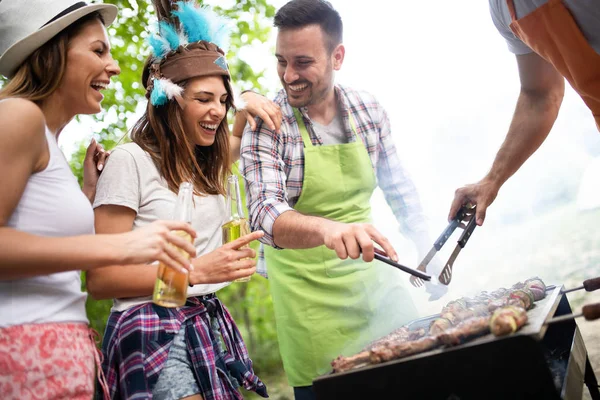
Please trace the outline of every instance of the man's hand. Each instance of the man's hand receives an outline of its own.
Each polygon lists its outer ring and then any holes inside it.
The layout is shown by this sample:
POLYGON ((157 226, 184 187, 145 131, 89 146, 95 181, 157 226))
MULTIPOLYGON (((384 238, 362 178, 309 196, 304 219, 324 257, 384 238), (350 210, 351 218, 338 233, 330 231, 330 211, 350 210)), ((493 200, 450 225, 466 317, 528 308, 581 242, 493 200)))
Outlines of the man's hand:
POLYGON ((345 259, 349 257, 352 259, 358 259, 362 251, 362 257, 365 262, 371 262, 374 258, 374 242, 380 245, 390 258, 395 261, 399 260, 396 252, 386 237, 370 224, 348 224, 331 221, 325 227, 325 231, 323 237, 325 246, 334 251, 340 259, 345 259))
POLYGON ((454 199, 451 206, 448 216, 448 220, 450 221, 455 218, 456 214, 463 205, 468 203, 477 206, 475 216, 477 225, 481 226, 485 219, 487 209, 495 199, 501 186, 492 180, 485 178, 478 182, 478 183, 467 185, 456 190, 454 199))

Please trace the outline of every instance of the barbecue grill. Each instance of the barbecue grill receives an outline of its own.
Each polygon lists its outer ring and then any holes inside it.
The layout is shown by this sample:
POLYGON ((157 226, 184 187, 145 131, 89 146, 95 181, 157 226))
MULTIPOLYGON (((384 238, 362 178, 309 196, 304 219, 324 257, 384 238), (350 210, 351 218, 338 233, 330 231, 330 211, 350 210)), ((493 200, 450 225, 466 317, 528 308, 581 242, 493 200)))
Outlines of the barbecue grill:
MULTIPOLYGON (((564 400, 582 399, 585 381, 593 400, 600 400, 597 380, 591 366, 583 340, 574 320, 546 326, 545 322, 555 316, 570 314, 571 308, 566 296, 561 293, 562 287, 555 287, 528 312, 528 323, 520 331, 505 337, 498 337, 488 334, 454 347, 436 349, 397 360, 343 372, 327 374, 314 380, 313 387, 317 399, 441 399, 445 400, 524 399, 564 400)), ((414 321, 408 326, 412 329, 426 328, 439 314, 414 321)))

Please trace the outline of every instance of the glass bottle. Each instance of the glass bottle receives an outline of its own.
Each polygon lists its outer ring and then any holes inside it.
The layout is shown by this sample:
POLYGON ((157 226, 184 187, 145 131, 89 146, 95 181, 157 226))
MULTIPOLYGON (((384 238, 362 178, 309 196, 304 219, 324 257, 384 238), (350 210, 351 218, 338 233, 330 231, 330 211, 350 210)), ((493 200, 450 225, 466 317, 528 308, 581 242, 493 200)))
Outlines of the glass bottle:
MULTIPOLYGON (((187 300, 188 274, 169 267, 160 262, 153 294, 153 302, 158 305, 171 308, 183 306, 187 300)), ((173 213, 172 220, 183 221, 191 224, 192 220, 193 206, 193 185, 189 182, 184 182, 180 184, 176 205, 173 213)), ((193 238, 185 231, 174 231, 173 233, 187 240, 191 243, 193 238)), ((185 251, 178 249, 188 260, 191 256, 185 251)))
MULTIPOLYGON (((240 194, 238 177, 235 175, 230 175, 228 178, 227 187, 226 210, 228 214, 226 221, 222 226, 222 236, 223 244, 228 243, 250 233, 251 233, 248 220, 244 216, 244 211, 240 194)), ((247 282, 250 280, 250 276, 238 279, 234 282, 247 282)), ((242 247, 247 248, 248 246, 242 247)))

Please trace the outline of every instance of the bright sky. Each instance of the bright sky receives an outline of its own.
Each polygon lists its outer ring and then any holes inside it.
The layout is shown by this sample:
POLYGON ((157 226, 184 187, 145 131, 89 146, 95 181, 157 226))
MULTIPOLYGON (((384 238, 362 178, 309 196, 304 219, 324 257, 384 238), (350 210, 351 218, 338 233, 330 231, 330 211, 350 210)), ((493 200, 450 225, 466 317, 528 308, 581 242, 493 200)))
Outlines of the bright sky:
MULTIPOLYGON (((446 225, 446 215, 455 189, 482 177, 490 166, 508 128, 519 90, 516 61, 492 23, 486 1, 449 2, 440 0, 428 1, 394 2, 387 0, 371 0, 367 3, 355 0, 331 0, 344 19, 346 56, 342 69, 337 76, 338 82, 366 90, 376 95, 387 110, 391 120, 393 133, 402 159, 414 178, 422 197, 425 210, 429 217, 432 234, 436 236, 446 225)), ((504 187, 489 213, 485 224, 493 229, 494 225, 526 218, 545 203, 561 196, 576 197, 584 170, 600 152, 600 139, 590 113, 581 100, 569 87, 557 122, 546 143, 504 187)), ((269 86, 278 89, 279 83, 275 73, 275 59, 270 48, 272 42, 265 45, 243 51, 240 55, 258 69, 268 68, 270 73, 264 77, 269 86)), ((375 221, 382 230, 401 245, 401 251, 410 251, 398 235, 390 211, 378 193, 373 200, 375 221)), ((61 140, 66 152, 75 138, 81 138, 83 128, 71 127, 61 140)), ((600 199, 593 177, 592 195, 600 199)), ((285 1, 277 0, 272 3, 279 8, 285 1)), ((408 259, 406 263, 416 264, 416 260, 408 259)))

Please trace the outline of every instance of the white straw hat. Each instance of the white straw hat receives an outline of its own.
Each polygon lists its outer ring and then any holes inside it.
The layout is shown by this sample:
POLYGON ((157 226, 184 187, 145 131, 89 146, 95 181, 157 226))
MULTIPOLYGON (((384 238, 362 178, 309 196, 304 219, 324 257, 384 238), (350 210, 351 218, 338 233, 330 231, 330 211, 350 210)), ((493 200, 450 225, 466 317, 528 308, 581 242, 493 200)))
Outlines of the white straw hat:
POLYGON ((82 1, 70 0, 0 0, 0 74, 9 78, 13 76, 19 66, 35 51, 67 27, 81 18, 95 11, 99 12, 103 17, 106 26, 112 23, 116 17, 118 10, 116 6, 109 4, 88 4, 82 1))

